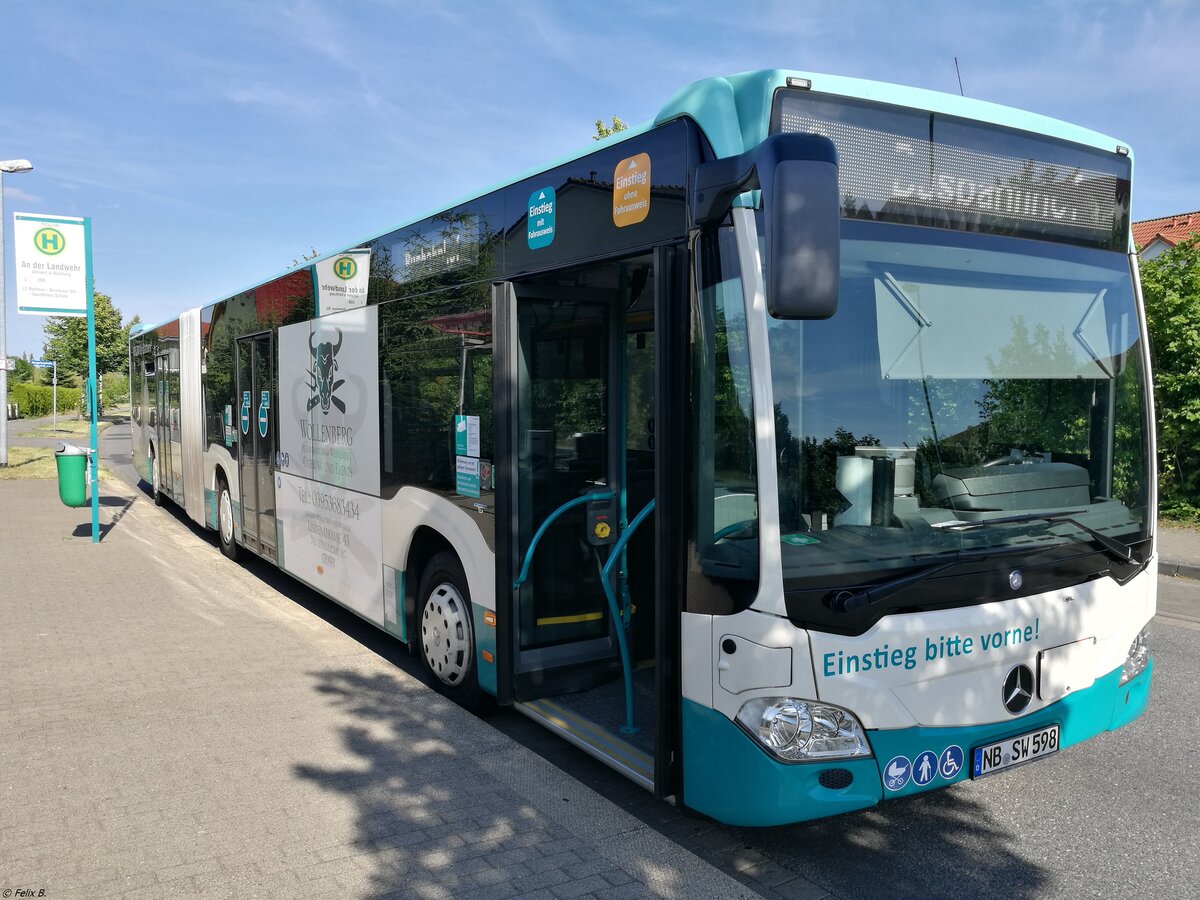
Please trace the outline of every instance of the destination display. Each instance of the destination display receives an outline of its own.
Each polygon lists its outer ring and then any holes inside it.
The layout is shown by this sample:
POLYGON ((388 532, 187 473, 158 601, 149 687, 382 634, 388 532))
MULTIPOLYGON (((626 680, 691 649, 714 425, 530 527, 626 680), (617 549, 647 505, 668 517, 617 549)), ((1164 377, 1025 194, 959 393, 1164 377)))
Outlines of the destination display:
POLYGON ((478 263, 480 251, 480 224, 477 218, 469 214, 462 215, 436 223, 425 231, 414 229, 402 234, 400 264, 395 273, 395 280, 402 283, 422 278, 435 277, 449 272, 474 266, 478 263))
POLYGON ((962 229, 1060 241, 1125 251, 1129 224, 1130 163, 1127 157, 1053 139, 921 111, 826 97, 801 91, 781 91, 773 114, 772 132, 814 133, 830 138, 837 146, 843 217, 962 229))

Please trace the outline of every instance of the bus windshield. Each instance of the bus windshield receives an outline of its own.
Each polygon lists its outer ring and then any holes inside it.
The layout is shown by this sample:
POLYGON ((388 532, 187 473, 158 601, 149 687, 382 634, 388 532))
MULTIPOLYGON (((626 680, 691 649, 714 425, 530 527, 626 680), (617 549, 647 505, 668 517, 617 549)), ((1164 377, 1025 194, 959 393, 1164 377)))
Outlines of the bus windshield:
POLYGON ((1053 243, 892 224, 843 220, 839 311, 828 321, 769 321, 781 538, 787 591, 833 585, 870 585, 968 550, 974 558, 1027 551, 1031 559, 1053 547, 1098 552, 1097 532, 1144 557, 1149 495, 1146 393, 1133 282, 1127 257, 1121 253, 1053 243))

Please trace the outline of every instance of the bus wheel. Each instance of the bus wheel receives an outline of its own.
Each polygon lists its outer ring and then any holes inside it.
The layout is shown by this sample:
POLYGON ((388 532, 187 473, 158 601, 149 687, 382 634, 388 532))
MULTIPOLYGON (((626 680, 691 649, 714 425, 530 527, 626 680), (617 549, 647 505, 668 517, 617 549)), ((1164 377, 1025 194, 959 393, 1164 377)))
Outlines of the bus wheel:
POLYGON ((151 477, 152 495, 156 506, 163 506, 165 501, 161 488, 159 471, 157 467, 155 454, 150 454, 151 477))
POLYGON ((221 551, 228 559, 236 561, 238 557, 238 547, 235 540, 234 531, 234 519, 231 499, 229 489, 225 480, 221 477, 218 481, 218 538, 221 551))
POLYGON ((467 709, 474 710, 479 706, 480 693, 474 655, 472 610, 462 565, 455 554, 445 552, 435 555, 424 570, 418 594, 421 600, 418 622, 421 661, 432 683, 437 690, 467 709))

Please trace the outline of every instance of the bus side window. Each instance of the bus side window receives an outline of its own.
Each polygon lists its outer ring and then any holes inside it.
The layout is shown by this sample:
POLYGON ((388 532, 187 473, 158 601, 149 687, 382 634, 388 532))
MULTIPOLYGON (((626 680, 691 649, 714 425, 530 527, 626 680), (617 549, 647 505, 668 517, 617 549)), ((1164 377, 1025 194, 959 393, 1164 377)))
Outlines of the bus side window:
POLYGON ((494 459, 494 439, 492 385, 492 345, 488 343, 476 346, 467 350, 467 363, 463 388, 463 415, 478 416, 480 423, 480 456, 485 465, 481 473, 481 491, 488 493, 495 490, 491 464, 494 459))
MULTIPOLYGON (((382 492, 386 498, 406 485, 428 490, 469 508, 475 497, 458 493, 456 482, 456 416, 479 417, 480 494, 491 492, 493 449, 491 378, 492 367, 490 287, 486 285, 439 291, 380 304, 380 404, 382 451, 382 492)), ((492 527, 480 521, 485 533, 492 527)))
POLYGON ((753 601, 758 585, 757 479, 750 365, 745 304, 732 229, 724 228, 715 236, 708 236, 701 244, 699 289, 693 314, 692 389, 693 453, 692 470, 695 474, 694 506, 690 520, 687 608, 691 613, 726 614, 745 608, 753 601))

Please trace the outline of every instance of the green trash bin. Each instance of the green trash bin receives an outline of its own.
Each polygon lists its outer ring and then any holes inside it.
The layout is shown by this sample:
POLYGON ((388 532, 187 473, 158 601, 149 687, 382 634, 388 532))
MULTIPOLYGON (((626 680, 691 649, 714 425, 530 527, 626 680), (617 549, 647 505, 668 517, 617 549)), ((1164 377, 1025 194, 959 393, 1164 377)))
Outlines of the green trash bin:
POLYGON ((60 499, 66 506, 78 508, 86 505, 86 481, 88 457, 88 450, 73 445, 62 443, 56 451, 56 466, 60 499))

